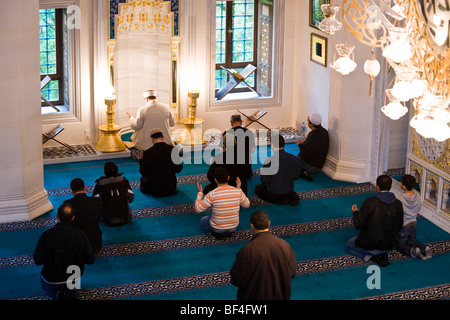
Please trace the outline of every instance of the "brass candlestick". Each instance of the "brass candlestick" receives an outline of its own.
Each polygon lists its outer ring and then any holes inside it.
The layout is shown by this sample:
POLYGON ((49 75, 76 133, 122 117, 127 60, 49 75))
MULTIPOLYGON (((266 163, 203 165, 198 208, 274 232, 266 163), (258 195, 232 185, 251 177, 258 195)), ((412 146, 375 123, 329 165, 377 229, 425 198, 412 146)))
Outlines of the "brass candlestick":
POLYGON ((102 152, 118 152, 124 150, 126 147, 121 139, 118 134, 122 127, 115 124, 114 115, 114 109, 116 101, 116 97, 113 95, 105 98, 105 103, 107 106, 106 117, 107 115, 107 123, 98 127, 101 132, 101 135, 95 148, 102 152))
POLYGON ((197 118, 196 116, 197 100, 199 96, 199 91, 192 90, 188 92, 189 104, 188 117, 181 120, 185 127, 185 130, 183 134, 180 139, 182 144, 189 145, 194 145, 203 144, 207 141, 203 139, 203 135, 202 128, 203 119, 197 118))

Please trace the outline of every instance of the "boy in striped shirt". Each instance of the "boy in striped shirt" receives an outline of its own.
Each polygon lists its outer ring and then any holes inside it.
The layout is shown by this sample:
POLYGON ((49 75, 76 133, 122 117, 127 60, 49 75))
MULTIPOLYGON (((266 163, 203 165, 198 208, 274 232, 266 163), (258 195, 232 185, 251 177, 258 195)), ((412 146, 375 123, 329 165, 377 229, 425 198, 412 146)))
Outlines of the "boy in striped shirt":
POLYGON ((205 233, 209 235, 215 235, 218 239, 222 239, 231 236, 231 233, 235 231, 239 223, 239 215, 240 205, 244 208, 249 208, 250 201, 240 188, 241 183, 238 177, 236 183, 238 187, 228 185, 229 176, 227 170, 222 167, 218 167, 215 172, 215 180, 218 186, 203 198, 203 193, 201 185, 197 181, 197 187, 198 191, 195 203, 195 212, 199 213, 204 211, 211 207, 212 209, 212 214, 204 217, 200 220, 200 226, 205 233))

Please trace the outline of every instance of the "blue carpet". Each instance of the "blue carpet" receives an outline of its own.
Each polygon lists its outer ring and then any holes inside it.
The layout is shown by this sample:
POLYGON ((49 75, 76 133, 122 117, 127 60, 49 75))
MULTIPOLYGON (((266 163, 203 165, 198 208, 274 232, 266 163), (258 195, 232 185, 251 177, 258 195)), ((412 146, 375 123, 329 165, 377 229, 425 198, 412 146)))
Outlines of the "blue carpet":
MULTIPOLYGON (((87 265, 82 281, 81 299, 164 300, 235 300, 237 289, 229 283, 229 270, 239 249, 250 240, 249 220, 252 213, 258 209, 266 210, 270 215, 273 233, 285 239, 293 248, 297 259, 297 274, 292 283, 292 300, 407 299, 450 299, 450 277, 447 269, 450 264, 450 236, 424 218, 418 219, 418 240, 431 246, 434 254, 432 259, 424 261, 404 257, 393 249, 391 264, 381 270, 381 288, 370 290, 366 284, 370 263, 365 263, 349 255, 345 249, 345 242, 357 233, 351 222, 351 207, 355 202, 359 207, 364 199, 374 194, 374 187, 369 184, 356 184, 333 180, 321 173, 314 176, 314 182, 296 180, 295 189, 302 199, 297 207, 268 204, 254 196, 254 186, 259 183, 259 171, 261 164, 270 153, 268 147, 261 147, 255 158, 254 175, 249 183, 250 208, 241 210, 239 228, 230 240, 219 241, 203 235, 198 225, 200 218, 208 213, 196 214, 192 208, 196 195, 196 181, 206 184, 207 163, 186 164, 179 176, 178 194, 165 198, 156 198, 140 193, 138 163, 131 158, 114 159, 120 170, 130 181, 135 193, 135 199, 131 206, 133 217, 131 224, 118 228, 109 228, 102 225, 104 247, 93 265, 87 265)), ((44 166, 44 183, 55 209, 29 222, 0 224, 1 239, 0 244, 0 299, 26 299, 43 300, 47 299, 39 281, 40 266, 34 265, 31 256, 41 233, 55 224, 56 208, 71 196, 69 186, 71 180, 76 177, 82 178, 91 192, 97 178, 103 174, 103 161, 82 162, 48 165, 44 166)), ((286 151, 296 154, 298 149, 295 145, 286 145, 286 151)))

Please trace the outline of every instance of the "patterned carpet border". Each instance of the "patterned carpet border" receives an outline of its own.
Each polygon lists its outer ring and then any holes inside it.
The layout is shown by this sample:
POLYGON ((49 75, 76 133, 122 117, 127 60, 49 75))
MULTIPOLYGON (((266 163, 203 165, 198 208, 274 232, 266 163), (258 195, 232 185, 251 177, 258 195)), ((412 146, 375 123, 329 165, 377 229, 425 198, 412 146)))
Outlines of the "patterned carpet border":
MULTIPOLYGON (((176 278, 137 283, 88 289, 82 289, 79 296, 81 300, 106 300, 131 298, 141 296, 147 296, 165 294, 230 285, 230 273, 228 271, 223 272, 176 278)), ((318 259, 297 262, 297 275, 301 275, 340 270, 371 264, 351 255, 344 256, 318 259)), ((379 300, 383 299, 390 300, 402 300, 423 299, 427 300, 446 299, 450 298, 450 284, 445 284, 431 287, 414 289, 401 292, 392 293, 365 298, 363 299, 379 300)), ((439 254, 443 254, 450 251, 450 241, 442 241, 428 244, 432 250, 434 256, 439 254)), ((390 260, 392 262, 401 260, 412 259, 392 250, 390 260)), ((13 300, 46 300, 49 298, 43 294, 38 296, 24 297, 12 299, 13 300)))
MULTIPOLYGON (((369 183, 333 188, 297 192, 301 200, 306 200, 321 199, 352 195, 375 192, 375 187, 369 183)), ((146 208, 132 210, 132 215, 133 219, 138 219, 174 215, 185 214, 194 212, 194 203, 167 206, 146 208)), ((56 223, 56 218, 38 218, 28 221, 5 223, 0 224, 0 232, 7 232, 25 230, 29 229, 48 228, 53 227, 56 223)), ((252 207, 267 205, 267 202, 255 196, 249 199, 252 207)))
MULTIPOLYGON (((172 239, 131 243, 107 246, 103 247, 97 257, 97 259, 124 256, 149 254, 149 253, 201 247, 217 245, 225 243, 235 243, 247 241, 251 240, 252 234, 250 230, 242 230, 234 233, 229 239, 223 240, 217 240, 213 237, 204 235, 172 239)), ((272 227, 271 232, 275 235, 281 238, 290 236, 344 229, 353 227, 352 218, 341 218, 321 221, 281 226, 272 227)), ((34 265, 34 263, 32 255, 23 255, 19 256, 5 257, 0 258, 0 269, 22 267, 34 265)), ((448 242, 441 242, 450 247, 450 241, 448 242)), ((443 251, 448 251, 450 248, 444 248, 443 251)))
POLYGON ((441 285, 428 287, 410 290, 375 296, 359 299, 357 300, 445 300, 450 298, 450 284, 445 284, 441 285))
MULTIPOLYGON (((102 258, 122 256, 146 254, 156 252, 175 250, 215 245, 232 242, 242 242, 251 240, 252 234, 250 230, 243 230, 235 232, 228 240, 217 240, 213 237, 204 235, 164 240, 122 244, 103 247, 96 258, 102 258)), ((271 232, 275 235, 282 237, 290 236, 349 228, 353 226, 351 217, 305 223, 271 227, 271 232)), ((32 255, 17 256, 0 258, 0 269, 5 268, 24 267, 22 266, 34 265, 33 259, 32 255)))

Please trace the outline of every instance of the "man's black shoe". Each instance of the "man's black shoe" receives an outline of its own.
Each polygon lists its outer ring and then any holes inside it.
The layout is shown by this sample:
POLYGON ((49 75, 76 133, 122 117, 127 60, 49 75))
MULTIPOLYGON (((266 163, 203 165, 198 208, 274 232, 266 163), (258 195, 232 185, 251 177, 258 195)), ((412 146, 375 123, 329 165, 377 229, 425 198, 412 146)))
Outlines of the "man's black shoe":
POLYGON ((313 181, 313 178, 305 171, 307 170, 302 169, 300 172, 300 177, 304 179, 309 181, 313 181))
POLYGON ((296 194, 292 196, 290 200, 290 205, 293 206, 297 206, 299 203, 299 196, 296 194))
POLYGON ((384 254, 380 254, 372 256, 370 259, 372 261, 379 265, 380 267, 384 267, 390 264, 388 256, 388 253, 382 253, 384 254))
POLYGON ((233 232, 228 232, 220 233, 212 232, 211 235, 215 237, 218 240, 223 240, 228 239, 232 236, 233 232))

